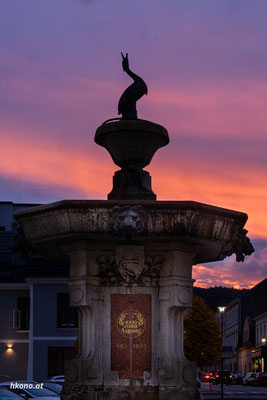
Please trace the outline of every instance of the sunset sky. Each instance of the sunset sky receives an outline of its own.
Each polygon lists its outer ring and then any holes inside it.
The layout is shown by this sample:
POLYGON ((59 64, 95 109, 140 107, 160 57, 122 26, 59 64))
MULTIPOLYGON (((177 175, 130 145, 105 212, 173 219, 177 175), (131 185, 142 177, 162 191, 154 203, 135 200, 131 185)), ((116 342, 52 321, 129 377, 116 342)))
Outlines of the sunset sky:
POLYGON ((221 262, 194 267, 193 274, 198 286, 222 285, 249 288, 267 277, 267 22, 267 0, 1 0, 0 17, 0 130, 1 146, 0 169, 0 201, 46 203, 64 199, 106 199, 106 194, 111 191, 112 176, 116 168, 106 150, 94 144, 94 131, 105 120, 117 116, 117 104, 122 91, 133 81, 122 71, 120 51, 129 53, 130 67, 145 80, 148 86, 148 94, 138 102, 138 116, 165 126, 169 132, 171 142, 167 147, 160 149, 147 169, 152 176, 152 186, 159 200, 192 200, 245 212, 250 216, 246 227, 257 251, 243 263, 236 263, 234 256, 221 262))

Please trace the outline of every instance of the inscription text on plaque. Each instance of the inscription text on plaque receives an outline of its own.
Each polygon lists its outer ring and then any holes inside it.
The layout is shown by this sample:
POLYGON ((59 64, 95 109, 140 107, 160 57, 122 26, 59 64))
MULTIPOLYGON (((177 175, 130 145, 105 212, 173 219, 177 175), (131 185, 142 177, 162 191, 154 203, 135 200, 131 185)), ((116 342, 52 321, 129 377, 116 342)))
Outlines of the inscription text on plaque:
POLYGON ((138 379, 143 377, 143 371, 151 371, 151 295, 136 294, 131 295, 111 294, 111 369, 120 372, 120 378, 138 379))

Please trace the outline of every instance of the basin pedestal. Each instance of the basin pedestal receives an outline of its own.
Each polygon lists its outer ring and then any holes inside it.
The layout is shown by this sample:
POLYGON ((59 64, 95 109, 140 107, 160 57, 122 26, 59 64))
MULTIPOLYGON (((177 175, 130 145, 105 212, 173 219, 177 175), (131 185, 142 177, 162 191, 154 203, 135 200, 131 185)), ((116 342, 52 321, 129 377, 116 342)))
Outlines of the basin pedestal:
POLYGON ((28 241, 40 252, 48 257, 70 258, 70 301, 72 306, 77 308, 79 315, 79 351, 77 357, 66 364, 65 381, 61 400, 195 400, 200 397, 196 384, 196 365, 185 358, 183 350, 183 318, 190 310, 192 298, 192 264, 221 260, 231 251, 247 219, 246 214, 193 202, 122 201, 63 201, 18 212, 16 216, 28 241))

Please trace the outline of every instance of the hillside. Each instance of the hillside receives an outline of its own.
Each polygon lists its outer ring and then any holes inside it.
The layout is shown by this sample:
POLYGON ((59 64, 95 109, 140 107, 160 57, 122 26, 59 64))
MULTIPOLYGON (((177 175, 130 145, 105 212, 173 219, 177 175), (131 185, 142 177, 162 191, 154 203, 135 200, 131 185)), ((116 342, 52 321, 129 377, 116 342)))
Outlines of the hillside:
POLYGON ((219 286, 219 287, 216 286, 214 287, 207 288, 193 287, 193 293, 198 296, 202 297, 211 308, 215 311, 217 311, 217 307, 220 306, 227 306, 230 302, 244 294, 248 292, 248 289, 240 289, 242 290, 237 289, 219 286))

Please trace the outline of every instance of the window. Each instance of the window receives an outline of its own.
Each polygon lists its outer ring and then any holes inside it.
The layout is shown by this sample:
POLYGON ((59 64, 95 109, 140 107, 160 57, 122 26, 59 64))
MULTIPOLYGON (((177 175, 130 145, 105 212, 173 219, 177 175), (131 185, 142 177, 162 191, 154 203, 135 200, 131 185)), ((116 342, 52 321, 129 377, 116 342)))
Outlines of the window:
POLYGON ((57 296, 57 327, 60 328, 76 328, 78 325, 78 321, 77 310, 69 306, 69 294, 67 293, 58 293, 57 296))
POLYGON ((29 330, 29 326, 30 306, 30 297, 18 297, 17 300, 17 309, 13 311, 13 328, 19 330, 27 331, 29 330))

